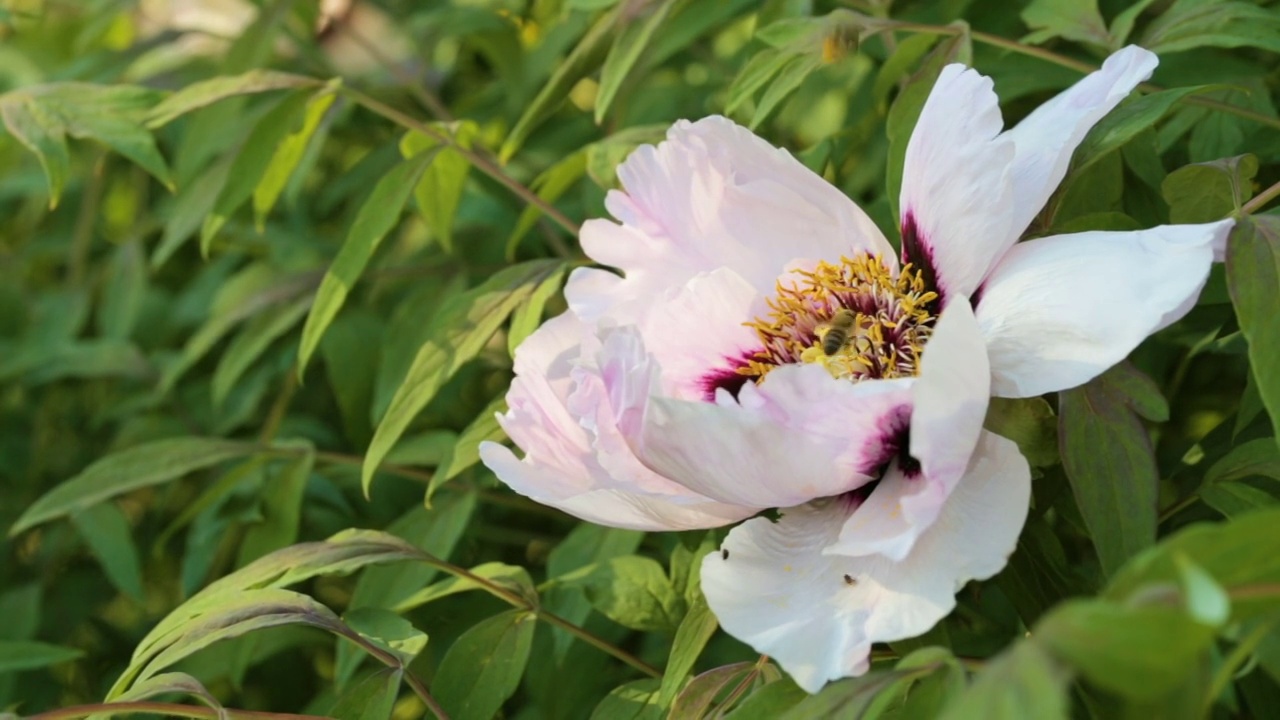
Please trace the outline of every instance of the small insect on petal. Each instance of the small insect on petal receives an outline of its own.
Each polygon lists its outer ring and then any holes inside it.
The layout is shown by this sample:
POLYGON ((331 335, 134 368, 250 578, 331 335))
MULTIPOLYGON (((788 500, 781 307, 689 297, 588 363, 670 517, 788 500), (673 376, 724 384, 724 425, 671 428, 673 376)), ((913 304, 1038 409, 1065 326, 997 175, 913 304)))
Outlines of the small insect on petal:
POLYGON ((725 549, 722 549, 722 559, 726 561, 729 557, 729 551, 726 547, 725 549))
POLYGON ((857 585, 857 580, 850 575, 846 573, 843 577, 845 583, 851 586, 857 585))

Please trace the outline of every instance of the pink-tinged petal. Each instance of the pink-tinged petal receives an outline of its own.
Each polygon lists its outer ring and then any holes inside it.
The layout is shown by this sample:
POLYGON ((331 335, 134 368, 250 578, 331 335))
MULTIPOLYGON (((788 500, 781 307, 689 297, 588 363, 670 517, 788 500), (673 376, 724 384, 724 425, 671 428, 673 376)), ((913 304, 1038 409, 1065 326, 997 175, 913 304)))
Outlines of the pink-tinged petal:
POLYGON ((830 551, 855 556, 879 553, 893 560, 902 560, 937 518, 966 469, 979 438, 989 399, 990 371, 984 341, 969 303, 964 298, 946 307, 923 354, 920 376, 912 389, 914 407, 910 424, 909 460, 895 460, 863 504, 852 515, 830 551))
POLYGON ((1122 360, 1149 335, 1187 313, 1207 279, 1215 251, 1229 233, 1233 220, 1205 224, 1163 226, 1132 232, 1091 232, 1041 238, 1013 246, 984 284, 975 314, 987 344, 993 374, 992 393, 1004 397, 1029 397, 1079 386, 1122 360))
POLYGON ((1014 142, 1016 149, 1011 179, 1014 195, 1012 234, 1008 241, 1011 245, 1040 211, 1066 174, 1073 152, 1093 125, 1114 108, 1139 84, 1150 77, 1159 62, 1156 55, 1138 46, 1128 46, 1111 55, 1099 69, 1040 106, 1003 136, 1014 142))
POLYGON ((745 383, 736 400, 722 389, 713 404, 652 397, 636 417, 643 418, 635 453, 649 467, 702 495, 725 502, 762 508, 785 507, 854 490, 871 480, 893 451, 891 442, 902 435, 910 415, 910 389, 913 379, 870 380, 855 384, 834 379, 818 365, 788 365, 772 371, 760 385, 745 383))
POLYGON ((653 530, 715 527, 750 516, 757 510, 716 503, 654 472, 640 463, 614 423, 615 414, 594 360, 601 343, 573 313, 565 313, 545 323, 518 348, 515 360, 516 377, 507 396, 509 411, 497 419, 510 438, 526 453, 519 461, 511 451, 494 443, 487 443, 480 456, 497 477, 521 494, 593 522, 620 527, 653 530))
POLYGON ((881 555, 852 557, 822 552, 835 541, 847 518, 851 504, 837 499, 784 510, 778 523, 765 518, 751 519, 730 532, 721 550, 703 558, 701 584, 711 608, 727 632, 774 659, 808 692, 817 692, 826 682, 865 672, 872 643, 910 638, 926 632, 955 607, 955 593, 970 580, 990 578, 1004 567, 1026 518, 1030 493, 1030 469, 1012 442, 984 432, 970 466, 936 520, 905 559, 896 562, 881 555))
POLYGON ((972 294, 1004 248, 1017 236, 1011 225, 1014 196, 1008 173, 1015 153, 1012 141, 1000 137, 1002 119, 991 79, 959 64, 945 66, 925 103, 908 144, 904 162, 900 202, 903 260, 923 269, 927 279, 933 280, 944 301, 972 294))
MULTIPOLYGON (((583 225, 580 239, 583 248, 593 260, 620 269, 626 275, 613 302, 641 302, 669 287, 682 285, 697 274, 729 267, 763 292, 769 292, 782 269, 794 258, 837 258, 863 250, 889 255, 890 247, 872 221, 848 197, 786 153, 725 118, 714 116, 694 122, 678 121, 658 146, 640 146, 617 170, 624 190, 609 193, 605 206, 621 224, 596 219, 583 225)), ((606 314, 597 304, 595 313, 606 314)))
POLYGON ((672 531, 719 527, 748 517, 755 512, 688 496, 649 494, 612 488, 594 487, 589 478, 565 474, 558 469, 517 459, 510 449, 487 440, 480 445, 481 461, 513 490, 541 504, 551 506, 586 521, 607 526, 646 531, 672 531))

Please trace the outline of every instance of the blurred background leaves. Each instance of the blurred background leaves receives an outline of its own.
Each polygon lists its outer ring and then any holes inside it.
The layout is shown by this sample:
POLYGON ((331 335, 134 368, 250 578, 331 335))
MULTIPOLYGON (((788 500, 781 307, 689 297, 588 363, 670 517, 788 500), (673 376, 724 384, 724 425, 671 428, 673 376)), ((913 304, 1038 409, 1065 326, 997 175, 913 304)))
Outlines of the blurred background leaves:
POLYGON ((1014 4, 956 0, 324 0, 3 0, 0 5, 0 526, 0 708, 23 714, 108 700, 188 700, 194 713, 239 708, 375 719, 445 713, 454 718, 1095 717, 1268 717, 1280 712, 1280 444, 1280 222, 1272 208, 1280 173, 1280 5, 1266 0, 1022 0, 1014 4), (1032 226, 1033 235, 1245 216, 1194 310, 1100 379, 1054 398, 994 402, 986 426, 1017 441, 1036 472, 1032 516, 1007 570, 960 593, 958 610, 924 637, 876 649, 872 673, 807 697, 770 662, 717 630, 700 592, 697 571, 718 534, 652 535, 588 526, 508 492, 478 463, 477 442, 504 439, 496 423, 517 343, 565 305, 558 292, 568 268, 586 262, 574 239, 581 221, 600 216, 619 161, 675 120, 724 112, 789 151, 866 208, 890 238, 906 140, 939 68, 960 60, 993 77, 1009 125, 1125 44, 1136 42, 1162 55, 1155 77, 1085 138, 1063 187, 1032 226))

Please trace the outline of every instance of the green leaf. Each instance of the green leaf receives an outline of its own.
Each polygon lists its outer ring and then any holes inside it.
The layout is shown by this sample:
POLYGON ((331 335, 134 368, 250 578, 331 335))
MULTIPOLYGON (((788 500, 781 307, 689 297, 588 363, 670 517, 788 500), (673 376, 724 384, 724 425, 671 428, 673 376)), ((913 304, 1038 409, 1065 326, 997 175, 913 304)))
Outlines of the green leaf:
POLYGON ((641 144, 660 142, 665 136, 667 127, 651 125, 628 128, 586 147, 586 172, 600 188, 611 189, 618 187, 616 167, 641 144))
POLYGON ((1280 448, 1272 438, 1258 438, 1234 447, 1225 455, 1213 464, 1205 474, 1205 484, 1222 483, 1257 476, 1270 478, 1280 482, 1280 448))
MULTIPOLYGON (((699 720, 706 716, 716 697, 728 688, 736 686, 754 668, 754 663, 747 661, 714 668, 696 676, 686 685, 675 698, 667 720, 699 720)), ((664 683, 668 674, 664 673, 664 683)))
POLYGON ((1125 45, 1133 28, 1134 24, 1141 13, 1156 0, 1137 0, 1116 15, 1113 19, 1110 30, 1111 44, 1110 49, 1117 49, 1125 45))
POLYGON ((7 94, 0 97, 0 118, 9 131, 20 143, 37 156, 46 176, 49 196, 49 209, 56 208, 69 172, 70 159, 65 138, 65 128, 31 97, 26 95, 14 96, 7 94))
POLYGON ((604 58, 615 30, 620 8, 614 8, 597 19, 568 56, 557 67, 546 84, 528 105, 504 141, 499 154, 500 162, 507 163, 521 147, 530 134, 558 108, 578 81, 597 68, 604 58))
POLYGON ((1099 160, 1109 152, 1118 148, 1154 125, 1160 120, 1179 102, 1187 97, 1215 90, 1216 86, 1203 85, 1170 89, 1127 99, 1094 126, 1074 152, 1071 173, 1078 173, 1099 160))
POLYGON ((309 95, 299 91, 288 95, 260 119, 241 146, 230 168, 227 181, 221 189, 212 211, 202 224, 200 236, 201 254, 207 258, 213 241, 221 229, 239 207, 251 198, 272 161, 273 155, 305 115, 309 101, 309 95))
POLYGON ((1156 606, 1127 606, 1096 600, 1073 600, 1061 605, 1037 624, 1033 637, 1092 683, 1111 692, 1137 700, 1153 700, 1175 688, 1196 667, 1198 657, 1208 651, 1214 636, 1213 628, 1195 621, 1179 608, 1156 606))
POLYGON ((612 690, 593 710, 589 720, 659 720, 663 718, 662 709, 657 702, 658 688, 658 679, 646 678, 629 682, 612 690))
POLYGON ((213 375, 211 393, 215 407, 220 407, 236 384, 257 359, 267 350, 271 343, 292 329, 312 306, 312 296, 306 296, 286 305, 277 306, 251 319, 231 342, 221 357, 213 375))
POLYGON ((693 667, 711 637, 718 627, 718 621, 710 609, 704 596, 699 592, 691 603, 687 612, 678 627, 661 683, 657 704, 664 709, 670 706, 683 685, 686 676, 693 667))
POLYGON ((418 132, 409 133, 402 140, 400 146, 402 153, 407 159, 423 153, 435 155, 414 188, 414 198, 423 218, 447 253, 453 250, 453 227, 471 163, 453 144, 469 150, 479 132, 478 126, 470 121, 455 123, 450 126, 436 125, 431 127, 452 139, 452 143, 418 132))
POLYGON ((979 717, 985 720, 1065 720, 1069 717, 1067 691, 1068 674, 1040 647, 1030 642, 1019 642, 985 665, 967 691, 941 715, 941 720, 966 720, 979 717))
MULTIPOLYGON (((389 534, 364 530, 346 530, 322 542, 301 543, 269 554, 214 582, 174 609, 151 630, 136 647, 130 664, 108 693, 109 701, 128 689, 145 667, 189 627, 214 612, 227 612, 227 608, 252 596, 267 601, 276 598, 285 600, 280 607, 286 616, 278 624, 299 621, 295 614, 300 602, 309 609, 315 602, 294 592, 283 595, 254 595, 254 591, 278 589, 320 575, 349 573, 368 565, 422 558, 421 551, 389 534)), ((303 619, 322 619, 330 624, 330 629, 346 629, 339 620, 326 610, 307 613, 303 619)), ((251 603, 244 610, 251 613, 260 610, 251 603)), ((267 618, 267 626, 274 624, 267 618)))
POLYGON ((496 273, 480 286, 450 299, 433 318, 426 342, 420 348, 407 374, 392 399, 390 406, 378 426, 365 458, 362 474, 362 483, 367 496, 375 471, 415 416, 427 405, 439 389, 461 366, 474 357, 514 309, 525 301, 537 286, 549 275, 560 271, 563 266, 560 261, 542 260, 510 267, 496 273))
POLYGON ((1210 222, 1221 219, 1240 209, 1252 196, 1252 181, 1258 170, 1258 159, 1251 154, 1185 166, 1167 175, 1161 186, 1162 195, 1170 208, 1170 222, 1177 224, 1210 222))
POLYGON ((1280 217, 1268 215, 1240 218, 1228 239, 1226 258, 1228 286, 1239 324, 1248 344, 1248 355, 1253 377, 1260 397, 1271 418, 1275 437, 1280 438, 1280 364, 1275 361, 1280 355, 1280 326, 1275 317, 1276 298, 1280 298, 1280 217))
POLYGON ((1267 509, 1239 516, 1228 523, 1201 523, 1185 528, 1132 560, 1113 577, 1104 596, 1117 602, 1124 602, 1140 593, 1144 587, 1165 584, 1181 584, 1184 576, 1183 565, 1189 562, 1204 570, 1226 591, 1232 602, 1232 620, 1237 621, 1263 613, 1274 612, 1280 605, 1280 594, 1271 589, 1280 581, 1280 536, 1274 529, 1280 521, 1280 509, 1267 509))
POLYGON ((764 93, 756 107, 749 124, 750 129, 755 129, 814 71, 821 66, 822 60, 819 55, 806 54, 794 57, 783 66, 764 93))
MULTIPOLYGON (((532 182, 531 187, 539 198, 552 204, 567 192, 586 173, 587 155, 586 150, 573 153, 546 169, 532 182)), ((528 204, 522 211, 507 240, 504 257, 509 262, 513 262, 521 240, 537 223, 544 213, 537 205, 528 204)))
POLYGON ((360 209, 337 256, 322 280, 313 305, 304 325, 298 359, 298 371, 300 378, 325 331, 345 302, 346 298, 384 237, 395 226, 413 188, 434 157, 434 153, 424 153, 404 160, 380 180, 360 209))
MULTIPOLYGON (((572 579, 566 584, 560 584, 564 579, 576 577, 578 571, 620 556, 630 555, 636 551, 644 537, 644 533, 638 531, 609 528, 583 523, 574 527, 568 534, 550 553, 547 559, 547 574, 551 581, 544 591, 543 606, 567 620, 579 625, 585 622, 591 611, 591 605, 582 589, 572 579)), ((553 634, 554 657, 557 663, 562 662, 576 638, 568 633, 557 629, 553 634)))
POLYGON ((145 118, 147 126, 154 129, 164 125, 183 115, 226 98, 275 90, 314 87, 321 85, 321 81, 307 77, 269 70, 252 70, 241 75, 217 77, 190 85, 175 93, 153 107, 145 118))
POLYGON ((216 163, 193 181, 180 188, 177 198, 166 221, 162 237, 152 254, 150 264, 152 269, 160 269, 200 227, 204 218, 210 214, 227 181, 232 162, 228 160, 216 163))
MULTIPOLYGON (((1275 497, 1264 491, 1242 482, 1226 482, 1202 487, 1196 494, 1209 506, 1229 519, 1247 513, 1274 506, 1280 503, 1275 497)), ((1268 438, 1262 441, 1274 445, 1272 439, 1268 438)))
POLYGON ((283 138, 265 168, 253 191, 253 205, 257 230, 262 233, 266 216, 270 213, 302 158, 322 120, 337 96, 337 79, 308 98, 302 118, 301 126, 283 138))
MULTIPOLYGON (((537 592, 527 571, 523 568, 498 562, 488 562, 470 569, 469 573, 476 578, 488 580, 529 600, 532 604, 537 602, 537 592)), ((456 575, 419 591, 401 601, 392 609, 397 612, 405 612, 451 595, 478 589, 489 590, 483 584, 470 577, 456 575)))
POLYGON ((112 503, 101 503, 72 514, 71 521, 103 568, 108 578, 116 588, 138 602, 142 602, 144 597, 141 563, 128 520, 118 506, 112 503))
POLYGON ((913 679, 926 675, 928 671, 917 669, 907 670, 881 671, 873 672, 857 678, 847 678, 827 684, 821 691, 806 698, 781 716, 781 720, 805 720, 811 718, 846 717, 859 717, 885 693, 896 693, 902 691, 913 679))
POLYGON ((543 312, 548 301, 559 293, 564 277, 565 268, 561 268, 558 272, 551 274, 534 289, 527 302, 519 306, 513 313, 508 332, 508 352, 514 357, 518 346, 541 325, 543 312))
POLYGON ((437 489, 467 469, 479 462, 479 444, 484 441, 500 442, 506 438, 506 434, 499 425, 495 415, 507 412, 506 397, 498 397, 482 410, 458 437, 446 464, 438 468, 428 484, 425 501, 429 506, 437 489))
POLYGON ((484 620, 461 635, 446 653, 435 676, 433 687, 437 700, 453 720, 490 720, 517 688, 530 654, 537 616, 522 610, 510 610, 484 620))
POLYGON ((1250 2, 1228 1, 1180 0, 1148 25, 1140 44, 1161 55, 1203 47, 1255 47, 1275 53, 1280 52, 1280 14, 1273 9, 1264 8, 1250 2))
POLYGON ((984 424, 985 429, 1000 435, 1017 443, 1020 451, 1032 467, 1046 467, 1055 465, 1060 461, 1057 435, 1058 423, 1053 410, 1043 398, 1014 399, 992 397, 984 424))
POLYGON ((906 148, 925 102, 943 67, 953 62, 962 62, 971 56, 969 33, 966 25, 964 32, 943 40, 928 54, 915 72, 910 76, 890 107, 886 121, 886 131, 889 143, 886 185, 886 196, 889 201, 893 218, 900 217, 897 205, 899 199, 906 148))
POLYGON ((393 612, 382 608, 370 607, 362 607, 349 610, 343 617, 343 621, 355 631, 378 646, 396 656, 406 667, 426 647, 428 640, 427 635, 416 628, 409 621, 393 612))
POLYGON ((780 72, 786 64, 795 58, 794 54, 771 48, 756 53, 739 72, 727 91, 724 112, 729 115, 749 99, 772 78, 780 72))
POLYGON ((676 628, 685 610, 685 602, 676 591, 658 562, 650 558, 634 555, 613 558, 597 567, 584 581, 587 597, 595 608, 610 619, 628 628, 644 631, 670 631, 676 628))
POLYGON ((237 564, 243 566, 269 553, 293 544, 298 538, 304 494, 315 462, 315 452, 309 441, 300 441, 300 447, 303 451, 301 455, 269 473, 261 495, 262 521, 249 527, 240 546, 237 564))
POLYGON ((398 694, 403 674, 402 670, 394 668, 382 668, 348 687, 342 692, 327 715, 337 720, 390 720, 398 694))
POLYGON ((161 673, 139 683, 118 698, 116 702, 132 702, 172 693, 180 693, 193 696, 222 715, 223 707, 216 697, 196 678, 184 672, 161 673))
POLYGON ((620 21, 622 28, 615 38, 604 62, 595 101, 594 118, 597 125, 602 122, 624 80, 632 76, 632 72, 646 47, 653 41, 657 32, 678 0, 657 0, 657 2, 644 4, 640 12, 647 12, 647 17, 636 17, 630 14, 623 15, 620 21))
POLYGON ((252 445, 213 438, 186 437, 153 442, 114 453, 96 462, 74 477, 58 486, 27 508, 10 529, 10 537, 50 520, 86 509, 117 495, 141 488, 162 483, 249 453, 255 451, 252 445))
POLYGON ((1082 387, 1059 393, 1060 443, 1063 464, 1082 515, 1106 574, 1111 575, 1131 556, 1154 542, 1156 531, 1157 484, 1159 477, 1149 437, 1135 411, 1167 416, 1167 408, 1152 385, 1134 371, 1120 365, 1082 387))
POLYGON ((82 650, 33 641, 16 641, 0 640, 0 674, 41 668, 78 659, 84 655, 82 650))
POLYGON ((98 319, 99 334, 104 338, 123 341, 132 336, 148 291, 147 273, 142 243, 130 240, 117 246, 110 262, 104 285, 98 319))
POLYGON ((1037 31, 1021 40, 1036 44, 1057 37, 1093 45, 1102 48, 1110 48, 1112 44, 1107 28, 1097 6, 1097 0, 1034 0, 1021 11, 1021 17, 1028 27, 1037 31))
POLYGON ((770 720, 781 717, 811 696, 787 677, 781 680, 769 683, 749 695, 731 712, 726 716, 724 720, 770 720))

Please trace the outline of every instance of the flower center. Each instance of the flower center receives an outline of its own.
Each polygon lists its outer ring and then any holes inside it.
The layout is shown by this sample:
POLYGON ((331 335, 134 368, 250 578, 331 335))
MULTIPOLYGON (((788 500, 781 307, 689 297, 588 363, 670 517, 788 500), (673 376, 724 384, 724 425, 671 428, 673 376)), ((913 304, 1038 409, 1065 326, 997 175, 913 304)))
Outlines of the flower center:
POLYGON ((785 285, 779 280, 774 298, 769 299, 769 316, 746 322, 758 335, 764 347, 736 371, 757 382, 779 365, 799 362, 820 363, 834 378, 857 381, 869 378, 894 378, 918 374, 922 349, 930 336, 936 316, 932 313, 938 294, 929 289, 921 272, 908 263, 894 276, 878 256, 863 253, 835 264, 820 262, 813 270, 797 272, 798 278, 785 285))

